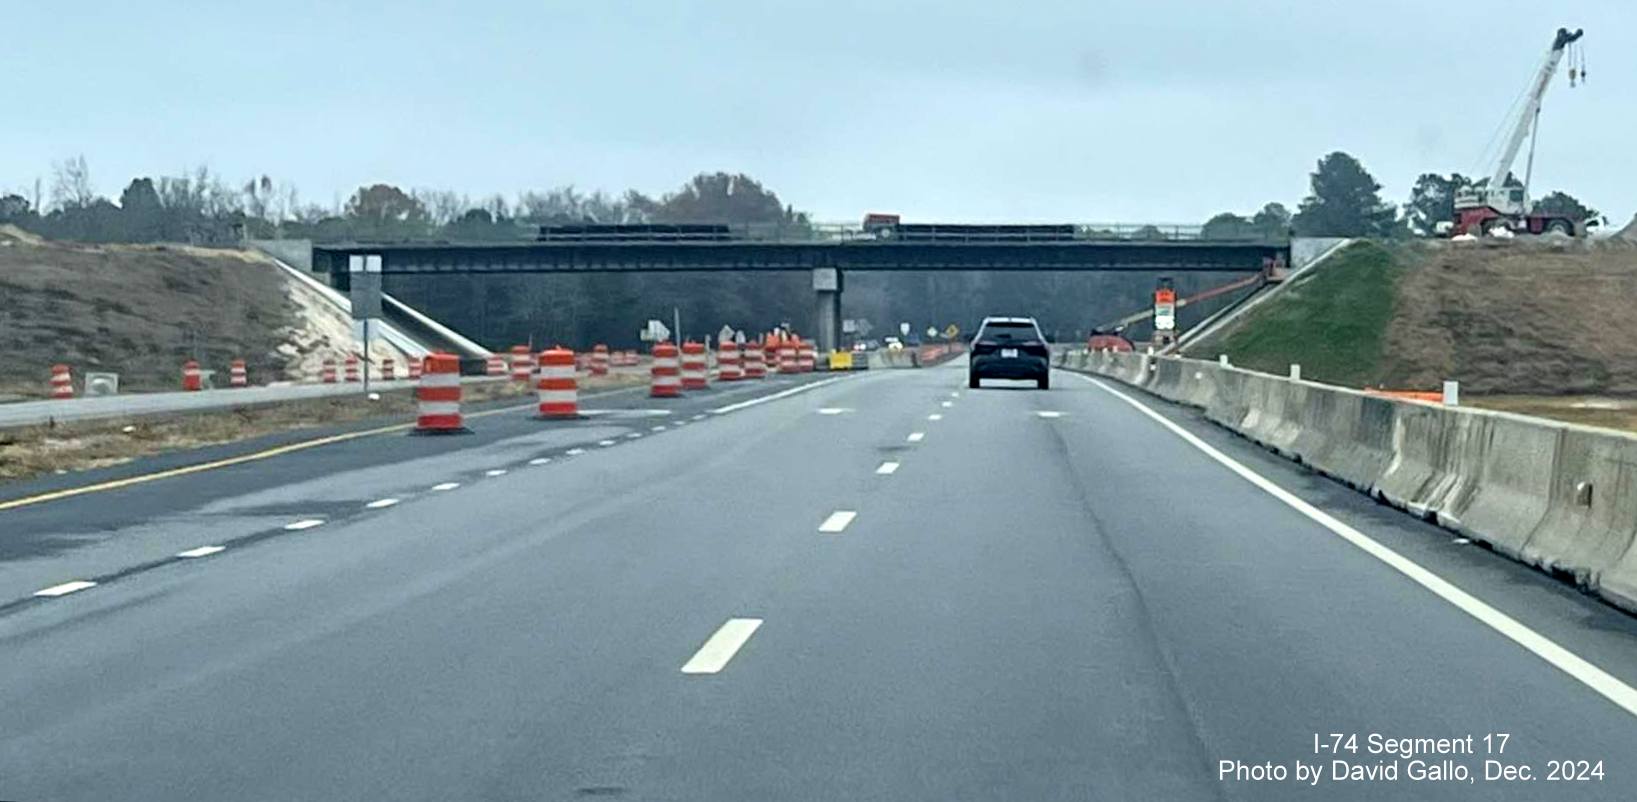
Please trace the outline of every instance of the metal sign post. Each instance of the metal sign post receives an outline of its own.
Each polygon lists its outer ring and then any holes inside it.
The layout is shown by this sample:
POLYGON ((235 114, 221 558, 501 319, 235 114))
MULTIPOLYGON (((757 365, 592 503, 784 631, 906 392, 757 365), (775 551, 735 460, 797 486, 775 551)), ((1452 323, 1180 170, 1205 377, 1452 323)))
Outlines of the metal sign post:
POLYGON ((351 311, 353 319, 362 322, 363 358, 363 391, 367 396, 370 386, 370 319, 382 316, 381 284, 382 257, 378 255, 351 255, 347 266, 349 270, 351 311))

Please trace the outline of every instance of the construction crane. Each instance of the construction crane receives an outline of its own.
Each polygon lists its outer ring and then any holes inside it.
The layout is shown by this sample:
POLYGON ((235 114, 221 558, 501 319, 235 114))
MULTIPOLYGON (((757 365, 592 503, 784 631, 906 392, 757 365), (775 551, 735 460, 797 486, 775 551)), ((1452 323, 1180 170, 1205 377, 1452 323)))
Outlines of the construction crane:
MULTIPOLYGON (((1559 28, 1546 57, 1528 90, 1525 104, 1508 137, 1495 168, 1486 185, 1459 191, 1455 199, 1455 219, 1449 231, 1455 235, 1495 234, 1499 232, 1539 234, 1549 231, 1571 235, 1583 232, 1583 222, 1559 214, 1536 214, 1531 211, 1528 193, 1534 159, 1535 139, 1542 100, 1549 85, 1570 47, 1583 36, 1583 30, 1559 28), (1523 186, 1508 186, 1513 164, 1527 137, 1529 148, 1523 186)), ((1571 82, 1584 77, 1583 66, 1570 67, 1571 82)))

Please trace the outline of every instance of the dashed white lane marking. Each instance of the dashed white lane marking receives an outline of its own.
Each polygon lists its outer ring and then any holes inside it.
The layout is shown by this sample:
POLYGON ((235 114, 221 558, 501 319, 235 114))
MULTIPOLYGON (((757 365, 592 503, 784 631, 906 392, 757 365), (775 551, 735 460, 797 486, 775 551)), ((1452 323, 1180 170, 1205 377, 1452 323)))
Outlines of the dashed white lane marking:
POLYGON ((847 510, 839 510, 834 512, 820 524, 818 531, 822 533, 839 533, 845 530, 856 517, 858 512, 847 510))
POLYGON ((533 466, 545 465, 551 462, 551 458, 547 457, 541 457, 529 460, 527 464, 533 466))
POLYGON ((1131 396, 1096 379, 1081 375, 1083 379, 1125 402, 1248 482, 1370 555, 1570 676, 1632 715, 1637 715, 1637 690, 1607 672, 1388 547, 1379 543, 1224 454, 1131 396))
POLYGON ((940 405, 944 408, 953 408, 953 401, 943 401, 940 405))
POLYGON ((1059 418, 1063 416, 1063 413, 1059 411, 1041 410, 1035 413, 1038 417, 1046 419, 1059 418))
POLYGON ((598 441, 598 445, 602 447, 610 447, 616 445, 616 441, 611 439, 607 439, 598 441))
POLYGON ((949 394, 951 398, 959 398, 961 394, 957 391, 953 391, 949 394))
POLYGON ((83 580, 74 580, 42 589, 31 594, 36 597, 58 597, 96 586, 95 582, 83 580))
POLYGON ((833 407, 825 407, 817 410, 817 413, 821 415, 839 415, 851 411, 847 408, 833 407))
POLYGON ((655 432, 659 432, 666 431, 667 427, 664 425, 658 425, 651 427, 651 431, 655 432))
POLYGON ((393 506, 401 501, 396 498, 385 498, 373 501, 365 505, 367 509, 380 509, 393 506))
POLYGON ((728 405, 711 410, 712 414, 723 414, 779 399, 827 385, 848 378, 844 376, 840 376, 801 385, 767 395, 728 405))
POLYGON ((431 490, 440 492, 452 490, 460 487, 460 483, 456 482, 445 482, 432 486, 431 490))
POLYGON ((883 463, 876 469, 875 473, 879 475, 889 475, 895 473, 900 466, 900 462, 888 461, 883 463))
POLYGON ((325 523, 324 519, 304 519, 285 525, 283 528, 290 531, 300 531, 316 527, 325 523))
POLYGON ((702 420, 707 416, 704 414, 696 414, 691 417, 690 420, 697 421, 702 420))
POLYGON ((688 420, 680 419, 675 421, 673 425, 680 427, 688 424, 689 422, 688 420))
POLYGON ((924 439, 925 433, 921 432, 911 432, 907 438, 907 442, 919 442, 924 439))
POLYGON ((683 674, 715 674, 721 671, 763 623, 763 619, 751 618, 731 618, 721 626, 681 668, 683 674))
POLYGON ((577 456, 586 453, 584 448, 573 448, 565 452, 565 456, 577 456))
POLYGON ((1457 545, 1463 545, 1470 544, 1471 540, 1467 538, 1459 537, 1454 539, 1450 542, 1457 545))
POLYGON ((943 414, 934 413, 927 416, 927 420, 932 421, 939 421, 943 419, 943 414))
POLYGON ((182 558, 198 558, 212 555, 224 551, 225 547, 217 545, 206 545, 177 553, 176 556, 182 558))
POLYGON ((637 432, 626 433, 625 437, 629 439, 634 439, 641 438, 643 435, 637 432))
POLYGON ((496 477, 504 475, 507 473, 507 469, 491 469, 486 471, 484 475, 488 477, 496 477))

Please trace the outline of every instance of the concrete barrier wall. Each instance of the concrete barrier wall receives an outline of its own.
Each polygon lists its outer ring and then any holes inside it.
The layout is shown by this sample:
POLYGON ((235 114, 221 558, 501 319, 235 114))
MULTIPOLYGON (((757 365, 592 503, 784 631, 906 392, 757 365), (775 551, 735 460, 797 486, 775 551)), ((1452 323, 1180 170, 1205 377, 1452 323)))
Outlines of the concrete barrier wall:
POLYGON ((1105 376, 1143 389, 1162 398, 1203 409, 1207 418, 1264 446, 1383 501, 1493 547, 1498 552, 1572 580, 1631 612, 1637 607, 1637 436, 1505 413, 1390 398, 1190 359, 1104 352, 1081 352, 1060 355, 1059 366, 1105 376))

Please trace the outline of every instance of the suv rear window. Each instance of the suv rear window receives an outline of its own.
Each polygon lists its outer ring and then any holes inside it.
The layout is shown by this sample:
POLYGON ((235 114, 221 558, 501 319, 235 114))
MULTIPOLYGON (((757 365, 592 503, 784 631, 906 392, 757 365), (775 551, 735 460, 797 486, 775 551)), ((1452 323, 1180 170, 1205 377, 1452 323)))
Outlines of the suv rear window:
POLYGON ((986 341, 1012 341, 1017 342, 1040 339, 1037 330, 1033 324, 1026 322, 992 322, 987 324, 982 328, 979 339, 986 341))

